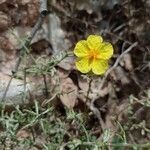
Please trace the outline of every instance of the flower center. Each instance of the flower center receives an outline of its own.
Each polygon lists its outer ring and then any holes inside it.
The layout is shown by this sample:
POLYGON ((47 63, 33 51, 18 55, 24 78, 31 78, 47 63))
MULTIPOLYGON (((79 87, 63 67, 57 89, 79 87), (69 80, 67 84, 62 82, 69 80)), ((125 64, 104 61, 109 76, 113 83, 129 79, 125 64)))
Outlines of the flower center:
POLYGON ((88 59, 89 57, 89 62, 92 63, 93 61, 94 60, 98 58, 98 52, 94 50, 92 50, 89 52, 88 59))

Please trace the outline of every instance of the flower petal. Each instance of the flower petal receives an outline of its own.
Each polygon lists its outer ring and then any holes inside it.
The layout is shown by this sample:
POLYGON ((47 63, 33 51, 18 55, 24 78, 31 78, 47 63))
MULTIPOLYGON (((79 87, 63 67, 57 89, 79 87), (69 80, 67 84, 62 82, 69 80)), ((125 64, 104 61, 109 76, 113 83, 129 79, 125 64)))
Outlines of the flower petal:
POLYGON ((108 61, 107 60, 95 59, 92 64, 92 70, 94 74, 99 75, 104 74, 108 68, 108 61))
POLYGON ((85 57, 86 58, 82 58, 80 59, 76 62, 76 66, 79 71, 83 73, 88 73, 91 69, 91 64, 89 64, 89 59, 85 57))
POLYGON ((91 49, 95 49, 96 50, 97 48, 98 50, 101 45, 103 40, 101 36, 95 35, 90 35, 87 39, 87 43, 89 48, 91 49))
POLYGON ((74 50, 74 54, 78 57, 84 57, 88 55, 89 47, 88 49, 87 41, 86 40, 83 40, 79 41, 76 45, 74 50))
POLYGON ((101 59, 105 59, 106 60, 111 58, 113 54, 113 47, 111 43, 107 42, 103 42, 100 49, 100 53, 99 58, 101 59))

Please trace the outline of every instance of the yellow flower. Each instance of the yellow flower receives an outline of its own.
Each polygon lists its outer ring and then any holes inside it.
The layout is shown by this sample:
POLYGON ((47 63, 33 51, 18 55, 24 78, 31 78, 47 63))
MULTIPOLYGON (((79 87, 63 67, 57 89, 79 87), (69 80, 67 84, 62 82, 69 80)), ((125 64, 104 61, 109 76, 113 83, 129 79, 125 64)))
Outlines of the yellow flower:
POLYGON ((86 39, 88 40, 82 40, 77 43, 74 50, 74 54, 78 57, 78 59, 76 63, 76 66, 79 71, 83 73, 87 73, 91 71, 95 74, 98 75, 104 74, 108 68, 108 60, 112 57, 113 53, 113 47, 110 43, 106 42, 104 42, 101 36, 95 35, 91 35, 86 39))

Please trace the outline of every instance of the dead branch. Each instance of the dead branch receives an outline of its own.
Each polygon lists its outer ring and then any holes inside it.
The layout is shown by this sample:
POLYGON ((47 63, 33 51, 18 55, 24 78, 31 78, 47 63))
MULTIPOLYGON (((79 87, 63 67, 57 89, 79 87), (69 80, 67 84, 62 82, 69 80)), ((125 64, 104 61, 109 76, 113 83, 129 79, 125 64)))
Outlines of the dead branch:
POLYGON ((108 70, 107 71, 104 76, 101 83, 100 88, 101 89, 102 89, 106 80, 108 76, 118 65, 120 61, 125 54, 129 52, 135 47, 139 44, 136 42, 134 43, 121 54, 117 59, 112 67, 108 70))
POLYGON ((36 23, 31 32, 30 38, 29 36, 25 43, 22 47, 19 52, 19 57, 16 63, 14 70, 12 70, 12 75, 8 83, 3 96, 2 99, 2 101, 4 101, 6 97, 8 91, 13 78, 14 78, 15 75, 18 71, 20 65, 22 61, 22 58, 26 52, 25 47, 29 47, 31 43, 32 39, 33 39, 37 32, 40 28, 42 25, 45 18, 48 13, 47 6, 47 0, 40 0, 40 5, 39 10, 40 14, 38 19, 36 23))
MULTIPOLYGON (((105 76, 104 76, 100 85, 100 89, 102 89, 106 80, 108 76, 111 72, 112 71, 117 67, 120 61, 125 54, 129 52, 135 47, 136 47, 138 43, 136 42, 134 43, 121 54, 117 59, 114 64, 105 74, 105 76)), ((95 100, 92 100, 90 103, 89 100, 86 104, 93 113, 98 119, 101 126, 103 132, 107 127, 105 125, 104 121, 102 120, 101 113, 94 105, 95 100)))

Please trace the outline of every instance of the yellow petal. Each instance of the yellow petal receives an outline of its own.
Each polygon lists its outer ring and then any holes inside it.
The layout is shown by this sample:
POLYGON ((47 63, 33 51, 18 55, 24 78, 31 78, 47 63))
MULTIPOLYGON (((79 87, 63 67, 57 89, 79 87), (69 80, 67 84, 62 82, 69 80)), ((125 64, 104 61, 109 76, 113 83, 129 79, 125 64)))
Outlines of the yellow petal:
POLYGON ((95 59, 92 64, 92 70, 94 74, 99 75, 104 74, 108 68, 108 61, 107 60, 95 59))
POLYGON ((89 47, 88 49, 87 41, 86 40, 83 40, 79 41, 76 45, 74 50, 74 54, 78 57, 84 57, 88 55, 89 47))
POLYGON ((83 73, 88 73, 91 69, 91 64, 89 64, 89 60, 86 58, 82 58, 76 62, 76 66, 79 71, 83 73))
POLYGON ((106 59, 104 60, 109 59, 112 57, 113 53, 113 47, 111 43, 107 42, 103 42, 100 49, 100 54, 98 58, 102 59, 106 59))
POLYGON ((87 43, 89 48, 92 49, 96 50, 97 48, 98 50, 101 45, 103 40, 101 36, 95 35, 90 35, 87 39, 87 43))

